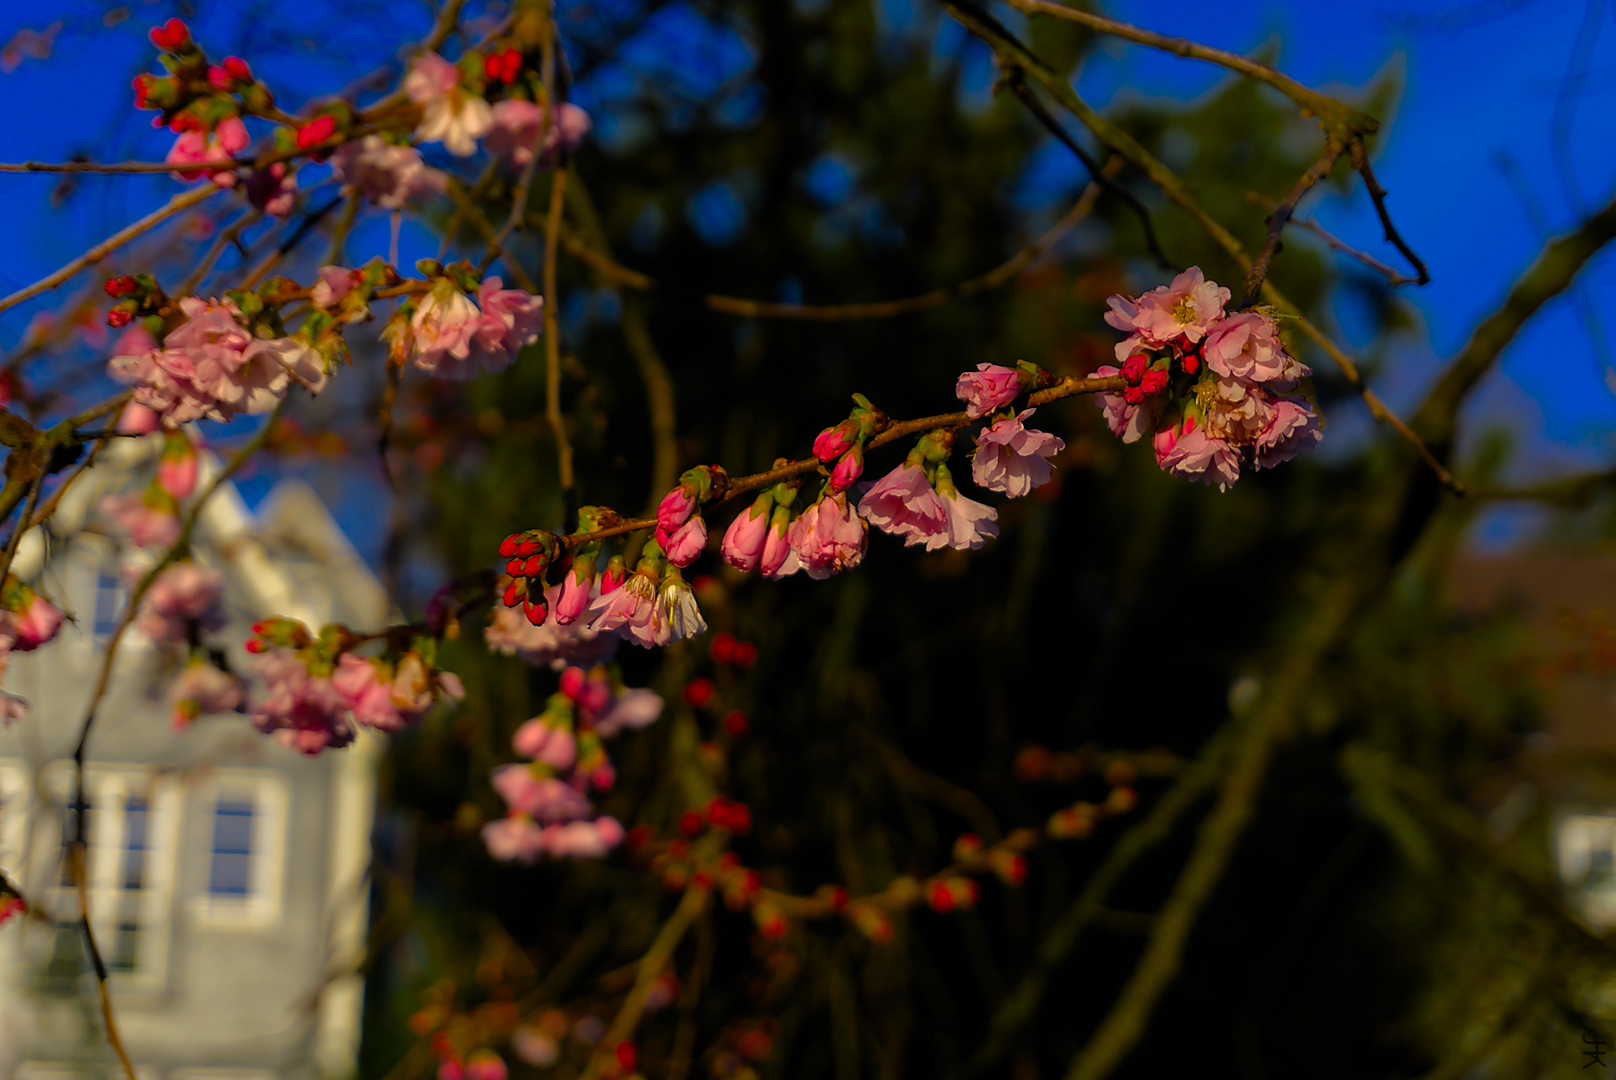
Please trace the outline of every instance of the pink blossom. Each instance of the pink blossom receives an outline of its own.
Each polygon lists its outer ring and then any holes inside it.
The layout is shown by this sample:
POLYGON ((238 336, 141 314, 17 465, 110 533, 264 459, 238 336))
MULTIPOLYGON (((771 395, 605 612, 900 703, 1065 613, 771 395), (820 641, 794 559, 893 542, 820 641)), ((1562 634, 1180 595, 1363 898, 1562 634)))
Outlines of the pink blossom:
POLYGON ((169 686, 167 696, 171 711, 171 724, 177 731, 204 715, 240 710, 244 699, 244 692, 239 679, 204 660, 195 658, 169 686))
POLYGON ((27 607, 13 616, 11 631, 16 638, 12 647, 17 651, 30 651, 52 640, 56 635, 63 620, 63 613, 36 593, 30 600, 27 607))
POLYGON ((867 524, 850 505, 845 495, 835 494, 821 499, 810 507, 792 524, 789 537, 791 546, 803 568, 813 579, 822 580, 842 570, 856 567, 864 557, 867 535, 867 524))
POLYGON ((419 369, 448 378, 468 379, 476 373, 476 362, 472 357, 475 335, 480 327, 481 317, 476 305, 460 291, 445 283, 437 287, 422 300, 411 321, 416 352, 414 362, 419 369))
POLYGON ((857 442, 856 437, 860 427, 858 421, 851 418, 820 432, 813 445, 813 452, 816 458, 823 463, 828 463, 842 456, 857 442))
POLYGON ((655 644, 652 624, 657 600, 657 581, 647 572, 636 570, 619 589, 595 599, 590 606, 591 628, 600 633, 616 631, 622 636, 648 648, 655 644))
POLYGON ((653 609, 652 634, 655 645, 665 645, 704 632, 708 627, 700 611, 692 589, 675 570, 670 570, 661 582, 653 609))
POLYGON ((339 657, 337 667, 331 678, 334 687, 352 713, 354 721, 362 725, 389 732, 402 730, 414 718, 405 715, 394 701, 392 694, 391 672, 386 671, 374 660, 361 658, 351 653, 344 653, 339 657))
POLYGON ((1023 496, 1049 480, 1052 474, 1051 464, 1046 459, 1064 450, 1065 442, 1052 434, 1024 427, 1024 420, 1035 413, 1036 409, 1026 409, 1019 415, 1000 420, 976 436, 977 447, 972 472, 973 480, 981 487, 1016 497, 1023 496))
MULTIPOLYGON (((1142 436, 1149 420, 1149 411, 1126 401, 1123 395, 1114 393, 1098 393, 1095 397, 1103 412, 1107 425, 1113 433, 1125 443, 1135 442, 1142 436)), ((1099 367, 1088 377, 1092 379, 1108 378, 1119 374, 1119 369, 1108 364, 1099 367)))
POLYGON ((156 479, 159 486, 177 500, 185 499, 194 492, 198 474, 198 458, 194 448, 183 435, 171 435, 165 446, 158 466, 156 479))
POLYGON ((906 546, 924 542, 929 549, 946 541, 949 522, 948 510, 920 466, 907 461, 870 487, 859 503, 859 511, 870 523, 894 535, 904 537, 906 546))
MULTIPOLYGON (((523 168, 531 161, 544 117, 544 106, 518 99, 505 99, 492 106, 492 129, 487 133, 486 145, 490 152, 509 161, 514 167, 523 168)), ((555 160, 558 151, 570 153, 581 143, 591 129, 592 121, 584 110, 570 103, 562 103, 557 110, 557 121, 545 134, 539 164, 547 167, 555 160)))
POLYGON ((686 567, 698 557, 707 544, 707 527, 701 514, 695 514, 664 539, 659 535, 658 540, 663 544, 667 558, 678 567, 686 567))
POLYGON ((334 686, 330 677, 311 675, 303 661, 291 649, 275 648, 257 657, 257 669, 264 683, 264 693, 252 704, 251 715, 254 725, 261 731, 274 734, 282 744, 312 757, 327 748, 339 748, 352 742, 354 731, 347 719, 347 702, 334 686))
POLYGON ((1186 419, 1183 433, 1178 436, 1174 445, 1159 461, 1161 467, 1180 477, 1209 484, 1217 483, 1222 489, 1235 482, 1239 475, 1239 452, 1225 440, 1211 435, 1206 428, 1186 419))
POLYGON ((966 498, 959 494, 947 472, 947 465, 938 465, 937 494, 941 497, 947 516, 946 533, 932 536, 926 540, 927 550, 933 550, 946 546, 958 549, 979 550, 988 540, 999 535, 996 523, 997 511, 993 508, 966 498))
POLYGON ((399 210, 410 202, 444 193, 447 189, 447 174, 426 166, 417 148, 387 142, 377 135, 367 135, 362 139, 346 143, 337 149, 330 160, 334 175, 370 201, 386 209, 399 210))
POLYGON ((1262 312, 1247 311, 1221 319, 1210 327, 1202 353, 1209 367, 1219 375, 1259 382, 1266 382, 1282 378, 1290 361, 1273 319, 1262 312))
POLYGON ((542 331, 542 299, 519 289, 503 289, 501 277, 492 276, 485 279, 478 288, 478 300, 481 305, 481 316, 473 338, 483 367, 492 374, 507 368, 522 348, 537 341, 542 331))
MULTIPOLYGON (((245 149, 250 143, 250 138, 240 117, 228 117, 220 122, 211 134, 196 129, 181 134, 165 158, 169 164, 181 166, 227 159, 245 149)), ((196 180, 206 173, 217 186, 224 188, 234 187, 237 173, 231 168, 217 168, 208 170, 182 169, 175 171, 175 178, 185 181, 196 180)))
POLYGON ((626 690, 611 697, 606 705, 592 718, 596 732, 603 738, 610 738, 624 730, 638 730, 648 726, 660 717, 664 707, 663 699, 652 690, 635 688, 626 690))
POLYGON ((545 1032, 535 1027, 525 1026, 517 1029, 511 1036, 511 1048, 516 1055, 528 1064, 544 1068, 554 1064, 559 1058, 560 1049, 555 1039, 545 1032))
POLYGON ((530 818, 513 812, 511 816, 487 823, 483 826, 482 835, 492 857, 504 861, 534 862, 544 851, 544 830, 530 818))
POLYGON ((251 205, 274 217, 288 217, 295 206, 298 185, 296 173, 290 170, 286 162, 275 162, 257 170, 248 178, 245 187, 247 198, 251 205))
POLYGON ((155 644, 186 642, 192 623, 210 631, 220 630, 225 623, 218 602, 223 590, 224 578, 219 571, 187 560, 170 565, 155 578, 142 600, 136 624, 155 644))
POLYGON ((507 1080, 507 1068, 503 1060, 493 1050, 480 1049, 467 1056, 463 1080, 507 1080))
POLYGON ((1019 373, 1015 369, 989 364, 978 364, 976 372, 966 372, 959 377, 956 387, 956 396, 967 404, 967 416, 975 419, 1012 402, 1020 392, 1021 388, 1019 373))
POLYGON ((517 753, 563 771, 571 769, 577 758, 575 738, 571 732, 547 723, 542 718, 535 718, 522 724, 513 736, 512 744, 517 753))
POLYGON ((601 858, 622 842, 625 834, 620 824, 613 817, 603 816, 591 821, 575 821, 554 828, 554 832, 546 837, 546 845, 550 854, 559 857, 588 858, 601 858))
POLYGON ((495 767, 492 773, 492 785, 509 806, 537 820, 548 822, 570 821, 586 816, 591 809, 588 800, 570 785, 556 778, 536 776, 528 765, 503 765, 495 767))
POLYGON ((493 125, 493 114, 489 104, 460 85, 459 73, 455 66, 437 54, 429 52, 413 58, 402 87, 411 101, 422 107, 423 115, 415 134, 424 142, 441 141, 451 154, 465 158, 475 152, 477 140, 489 132, 493 125))
POLYGON ((852 486, 862 475, 864 463, 861 447, 855 446, 839 460, 830 476, 830 487, 833 492, 843 492, 852 486))
POLYGON ((154 505, 145 493, 132 492, 104 497, 99 508, 134 545, 140 547, 165 547, 177 540, 180 530, 180 520, 171 506, 154 505))
POLYGON ((736 516, 726 531, 720 550, 725 561, 738 570, 747 571, 757 570, 769 530, 770 510, 773 504, 773 497, 764 494, 746 510, 736 516))
POLYGON ((335 309, 346 296, 358 284, 359 272, 339 266, 324 266, 319 269, 316 282, 311 289, 310 302, 317 308, 328 311, 335 309))
POLYGON ((1131 326, 1118 326, 1119 319, 1113 320, 1112 315, 1120 315, 1126 308, 1115 305, 1106 320, 1120 329, 1135 329, 1153 344, 1162 345, 1181 339, 1193 344, 1205 337, 1213 323, 1224 315, 1224 307, 1232 295, 1228 289, 1206 280, 1199 267, 1191 267, 1176 277, 1170 285, 1159 287, 1139 298, 1131 326))
MULTIPOLYGON (((506 655, 516 655, 530 664, 549 666, 558 671, 572 664, 592 666, 609 658, 619 644, 616 635, 597 631, 584 618, 569 624, 559 623, 557 615, 559 586, 551 586, 545 590, 549 611, 542 625, 534 626, 517 609, 496 606, 485 632, 485 640, 490 649, 506 655)), ((599 598, 597 593, 591 605, 599 598)))
POLYGON ((1274 402, 1273 419, 1255 441, 1255 467, 1259 469, 1272 467, 1289 460, 1302 450, 1309 448, 1320 440, 1317 415, 1303 402, 1282 398, 1274 402))
POLYGON ((157 412, 146 406, 130 400, 120 415, 116 428, 120 433, 134 435, 151 433, 159 428, 161 419, 157 412))

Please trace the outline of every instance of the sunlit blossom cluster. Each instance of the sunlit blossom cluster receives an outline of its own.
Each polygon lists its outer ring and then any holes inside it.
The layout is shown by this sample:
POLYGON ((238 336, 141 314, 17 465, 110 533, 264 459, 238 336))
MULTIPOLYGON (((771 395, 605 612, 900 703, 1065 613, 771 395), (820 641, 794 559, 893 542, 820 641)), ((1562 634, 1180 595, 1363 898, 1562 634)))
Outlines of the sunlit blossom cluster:
POLYGON ((1168 284, 1134 299, 1117 294, 1108 300, 1107 324, 1130 335, 1115 346, 1119 366, 1100 366, 1092 377, 1123 376, 1127 389, 1098 396, 1109 427, 1126 443, 1151 435, 1158 466, 1179 476, 1225 487, 1237 481, 1243 463, 1261 470, 1285 462, 1320 439, 1317 417, 1307 401, 1293 394, 1310 370, 1287 353, 1272 312, 1259 308, 1231 314, 1226 310, 1231 291, 1205 279, 1199 267, 1191 267, 1168 284))

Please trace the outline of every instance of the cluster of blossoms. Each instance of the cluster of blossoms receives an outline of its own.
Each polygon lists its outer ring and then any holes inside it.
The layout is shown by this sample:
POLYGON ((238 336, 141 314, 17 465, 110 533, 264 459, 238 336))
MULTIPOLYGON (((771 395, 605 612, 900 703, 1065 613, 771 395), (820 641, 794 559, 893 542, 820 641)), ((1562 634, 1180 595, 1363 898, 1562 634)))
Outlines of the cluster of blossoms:
POLYGON ((286 336, 275 311, 257 293, 237 292, 223 299, 182 298, 174 305, 167 305, 150 292, 139 301, 146 306, 171 308, 168 317, 156 313, 131 326, 118 345, 123 351, 108 363, 114 377, 135 387, 133 402, 156 414, 165 425, 173 426, 204 418, 224 421, 243 414, 259 414, 273 409, 295 382, 317 394, 325 386, 329 362, 308 335, 286 336), (159 347, 151 323, 164 333, 159 347))
POLYGON ((471 285, 447 275, 440 277, 411 313, 406 304, 389 324, 396 355, 405 342, 413 351, 413 363, 422 370, 441 378, 469 380, 483 370, 493 375, 508 368, 522 348, 536 342, 542 330, 542 299, 521 290, 503 288, 502 278, 491 275, 475 287, 476 303, 466 295, 471 285), (403 332, 403 319, 408 319, 408 333, 403 332))
POLYGON ((264 684, 263 693, 251 704, 251 719, 260 732, 273 733, 283 744, 311 756, 352 742, 357 724, 392 733, 419 721, 438 700, 457 701, 465 695, 458 676, 436 668, 436 637, 411 634, 408 627, 388 636, 382 655, 362 658, 352 650, 368 641, 338 624, 327 624, 315 637, 301 621, 279 617, 256 622, 246 649, 258 656, 258 673, 264 684))
POLYGON ((562 673, 559 692, 551 696, 543 713, 520 726, 512 740, 513 749, 531 762, 496 767, 491 783, 509 807, 508 816, 484 825, 483 836, 491 854, 497 859, 530 862, 542 856, 596 858, 617 846, 625 836, 622 826, 613 817, 596 815, 588 793, 610 791, 617 777, 603 742, 626 730, 636 730, 651 724, 662 714, 663 700, 650 690, 625 688, 605 664, 587 670, 571 666, 562 673))
POLYGON ((1206 280, 1198 267, 1191 267, 1166 285, 1134 299, 1119 295, 1110 298, 1106 322, 1130 335, 1115 347, 1120 366, 1100 366, 1092 377, 1122 376, 1127 385, 1123 393, 1098 396, 1109 427, 1127 443, 1152 434, 1158 466, 1176 475, 1225 488, 1237 480, 1244 461, 1259 469, 1277 466, 1320 440, 1317 416, 1305 400, 1291 396, 1310 371, 1287 352, 1271 311, 1259 308, 1232 314, 1225 313, 1231 291, 1206 280))
POLYGON ((584 110, 564 102, 551 111, 544 104, 544 89, 520 50, 511 47, 493 55, 470 50, 455 64, 432 52, 414 58, 402 87, 409 99, 422 109, 422 119, 414 134, 423 142, 441 142, 452 155, 464 157, 475 153, 477 140, 486 138, 489 151, 520 168, 531 162, 537 148, 540 165, 550 166, 561 153, 571 153, 590 131, 591 122, 584 110), (491 105, 487 97, 496 91, 502 96, 491 105))

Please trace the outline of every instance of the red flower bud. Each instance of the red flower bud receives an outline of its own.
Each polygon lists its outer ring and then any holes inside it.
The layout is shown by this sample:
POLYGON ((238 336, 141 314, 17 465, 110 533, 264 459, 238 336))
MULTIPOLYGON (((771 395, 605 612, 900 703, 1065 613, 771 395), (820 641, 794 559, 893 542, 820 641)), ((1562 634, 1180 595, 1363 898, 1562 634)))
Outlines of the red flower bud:
POLYGON ((692 680, 684 687, 683 696, 687 704, 697 708, 702 707, 709 703, 713 696, 714 688, 712 681, 704 677, 699 677, 692 680))
POLYGON ((704 820, 701 814, 693 810, 687 810, 681 816, 678 826, 680 832, 687 837, 694 838, 700 834, 705 826, 704 820))
POLYGON ((515 607, 519 603, 525 594, 520 588, 518 584, 513 582, 504 592, 503 601, 506 607, 515 607))
POLYGON ((637 1053, 634 1044, 628 1041, 624 1041, 619 1043, 615 1049, 614 1055, 620 1067, 626 1072, 631 1073, 635 1071, 637 1060, 637 1053))
POLYGON ((221 66, 213 65, 208 68, 207 79, 210 86, 219 91, 224 92, 230 90, 232 81, 230 74, 221 66))
POLYGON ((1182 366, 1183 370, 1186 374, 1193 375, 1197 373, 1200 365, 1200 357, 1194 353, 1185 353, 1182 358, 1182 366))
POLYGON ((1164 370, 1154 369, 1145 373, 1138 387, 1145 396, 1155 396, 1166 389, 1169 381, 1168 373, 1164 370))
POLYGON ((626 842, 631 850, 638 850, 644 848, 651 838, 651 833, 649 827, 642 824, 635 826, 629 830, 626 836, 626 842))
POLYGON ((724 717, 723 722, 724 727, 728 734, 735 738, 743 737, 749 729, 749 723, 746 714, 739 710, 733 710, 724 717))
POLYGON ((539 552, 543 546, 540 541, 532 537, 521 537, 519 534, 516 538, 516 549, 515 554, 524 558, 539 552))
POLYGON ((727 632, 721 632, 715 635, 710 646, 710 655, 715 663, 728 663, 733 660, 734 650, 737 643, 733 635, 727 632))
POLYGON ((1126 403, 1132 405, 1138 405, 1143 401, 1144 394, 1140 387, 1136 386, 1127 386, 1123 393, 1123 397, 1126 403))
POLYGON ((1151 361, 1147 355, 1142 353, 1136 353, 1129 356, 1122 366, 1121 373, 1126 383, 1130 386, 1138 385, 1145 374, 1149 369, 1151 361))
POLYGON ((850 902, 850 898, 846 889, 840 886, 830 886, 827 898, 832 910, 839 913, 845 910, 850 902))
POLYGON ((955 900, 947 884, 942 881, 937 881, 929 888, 928 899, 929 905, 937 912, 947 914, 955 908, 955 900))
POLYGON ((749 667, 756 661, 758 653, 757 647, 750 643, 741 642, 736 645, 733 656, 733 662, 736 666, 744 668, 749 667))
POLYGON ((153 44, 163 51, 178 52, 190 42, 190 32, 186 23, 177 18, 170 18, 163 26, 152 29, 148 35, 153 44))
POLYGON ((523 567, 524 561, 520 559, 510 559, 506 564, 506 573, 513 577, 520 577, 524 576, 523 567))
POLYGON ((250 67, 246 61, 236 56, 227 56, 222 63, 223 68, 232 78, 244 82, 251 81, 252 75, 250 67))
POLYGON ((547 602, 541 599, 536 602, 529 600, 523 601, 523 613, 532 625, 538 626, 544 622, 548 613, 547 602))
POLYGON ((548 564, 548 560, 541 554, 535 554, 528 557, 522 565, 522 573, 529 577, 536 577, 543 574, 548 564))
POLYGON ((258 654, 265 652, 270 647, 267 643, 260 639, 255 638, 247 641, 244 647, 249 653, 258 654))
POLYGON ((122 308, 114 308, 108 312, 106 319, 107 325, 117 329, 126 326, 133 318, 132 312, 122 308))
POLYGON ((516 556, 519 541, 519 537, 516 533, 506 537, 501 543, 499 549, 499 555, 504 558, 510 559, 516 556))
POLYGON ((296 142, 299 149, 308 149, 330 138, 336 131, 336 121, 331 115, 327 114, 318 117, 301 127, 297 133, 296 142))

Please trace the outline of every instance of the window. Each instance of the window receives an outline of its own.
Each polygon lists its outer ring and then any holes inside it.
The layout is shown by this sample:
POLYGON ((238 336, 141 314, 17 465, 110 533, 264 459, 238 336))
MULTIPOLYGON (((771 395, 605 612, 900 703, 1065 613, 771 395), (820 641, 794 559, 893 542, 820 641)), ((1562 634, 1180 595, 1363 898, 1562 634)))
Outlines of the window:
POLYGON ((209 808, 207 864, 194 905, 201 925, 223 929, 267 927, 278 922, 280 916, 284 853, 287 827, 288 797, 283 777, 267 770, 220 769, 206 801, 209 808))
POLYGON ((115 630, 122 612, 125 590, 124 582, 119 574, 116 563, 105 563, 98 569, 94 604, 93 637, 98 642, 104 642, 115 630))
POLYGON ((91 923, 109 968, 123 990, 160 991, 165 978, 182 794, 178 783, 135 767, 87 767, 83 808, 74 805, 73 768, 64 762, 45 770, 42 788, 46 797, 34 828, 39 829, 34 879, 49 887, 33 889, 35 899, 56 923, 59 933, 43 935, 33 947, 34 962, 48 981, 59 981, 65 990, 74 985, 85 964, 77 927, 80 901, 70 859, 82 812, 87 843, 85 869, 91 923))
POLYGON ((209 892, 212 896, 247 897, 250 893, 254 807, 251 801, 221 799, 215 803, 212 851, 210 867, 209 892))

